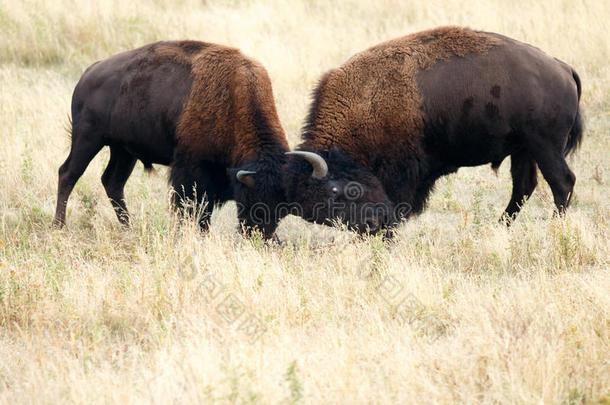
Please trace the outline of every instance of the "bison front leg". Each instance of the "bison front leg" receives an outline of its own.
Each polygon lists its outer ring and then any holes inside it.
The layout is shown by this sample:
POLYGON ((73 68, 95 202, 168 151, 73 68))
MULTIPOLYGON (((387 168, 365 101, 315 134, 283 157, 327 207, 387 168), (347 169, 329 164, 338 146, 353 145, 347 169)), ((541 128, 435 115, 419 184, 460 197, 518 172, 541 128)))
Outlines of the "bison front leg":
POLYGON ((182 217, 197 220, 203 232, 207 231, 209 227, 212 210, 206 195, 204 186, 194 179, 190 170, 173 166, 171 173, 171 181, 173 189, 172 206, 182 217))
POLYGON ((174 189, 173 206, 184 216, 194 218, 198 220, 202 231, 206 231, 209 227, 212 212, 215 205, 221 205, 231 197, 229 190, 229 184, 226 174, 226 169, 220 165, 209 162, 201 162, 191 163, 190 159, 182 157, 178 154, 175 158, 171 170, 170 180, 174 189))
POLYGON ((111 153, 110 160, 102 176, 102 182, 119 221, 124 225, 129 225, 129 216, 124 197, 124 188, 125 184, 132 172, 137 159, 130 154, 123 148, 119 146, 110 146, 111 153))

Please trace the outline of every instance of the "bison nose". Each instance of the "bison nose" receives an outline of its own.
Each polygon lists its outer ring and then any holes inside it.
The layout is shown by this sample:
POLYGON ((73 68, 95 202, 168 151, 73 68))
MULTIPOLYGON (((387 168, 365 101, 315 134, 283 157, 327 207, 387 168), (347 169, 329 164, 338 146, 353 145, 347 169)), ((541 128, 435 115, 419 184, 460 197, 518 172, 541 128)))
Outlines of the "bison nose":
POLYGON ((375 233, 379 230, 381 226, 381 222, 379 219, 375 218, 367 218, 365 221, 365 225, 369 233, 375 233))

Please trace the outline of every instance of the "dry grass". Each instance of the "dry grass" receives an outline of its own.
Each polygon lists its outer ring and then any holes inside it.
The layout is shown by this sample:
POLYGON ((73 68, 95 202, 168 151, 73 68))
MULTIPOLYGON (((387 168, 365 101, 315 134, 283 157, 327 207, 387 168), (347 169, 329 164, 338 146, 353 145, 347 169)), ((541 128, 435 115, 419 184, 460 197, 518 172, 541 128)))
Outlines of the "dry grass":
POLYGON ((0 0, 0 388, 1 403, 115 402, 362 403, 610 403, 610 259, 609 226, 610 77, 607 23, 610 7, 608 1, 546 1, 533 6, 519 1, 452 2, 441 0, 408 4, 396 1, 322 3, 318 2, 190 1, 162 2, 101 0, 97 2, 0 0), (71 92, 82 70, 96 59, 158 39, 192 38, 233 45, 263 62, 272 77, 279 113, 292 145, 296 145, 312 86, 322 72, 370 45, 409 32, 444 24, 460 24, 502 33, 531 43, 573 65, 582 77, 588 124, 583 147, 570 163, 577 176, 576 195, 566 220, 551 218, 552 200, 547 184, 542 183, 510 231, 495 223, 510 195, 509 162, 496 178, 488 168, 465 169, 440 181, 426 213, 401 227, 397 240, 386 245, 377 238, 360 239, 345 231, 304 224, 299 218, 286 218, 278 230, 285 247, 245 239, 235 231, 235 209, 232 203, 215 215, 211 232, 202 236, 191 223, 179 226, 169 213, 163 168, 159 176, 147 177, 139 165, 127 186, 128 204, 135 217, 133 230, 120 229, 99 181, 107 150, 92 163, 70 198, 67 229, 53 232, 50 227, 55 201, 57 169, 67 155, 69 140, 64 131, 71 92), (217 311, 226 298, 239 300, 245 313, 230 326, 217 311), (251 345, 249 330, 240 330, 240 321, 254 314, 267 330, 251 345), (210 294, 211 281, 225 287, 214 299, 210 294))

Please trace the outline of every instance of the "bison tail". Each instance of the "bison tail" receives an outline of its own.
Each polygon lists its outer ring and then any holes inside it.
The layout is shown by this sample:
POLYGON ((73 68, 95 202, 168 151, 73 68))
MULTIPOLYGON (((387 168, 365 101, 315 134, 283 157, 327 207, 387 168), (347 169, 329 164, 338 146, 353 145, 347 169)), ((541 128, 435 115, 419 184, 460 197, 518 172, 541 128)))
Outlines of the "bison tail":
POLYGON ((583 119, 580 110, 577 113, 574 123, 570 131, 564 153, 566 157, 577 150, 582 142, 584 126, 583 125, 583 119))
MULTIPOLYGON (((568 138, 564 153, 567 156, 577 150, 580 145, 582 141, 584 128, 583 121, 582 113, 580 107, 578 108, 574 122, 568 136, 568 138)), ((581 84, 580 79, 576 72, 572 70, 572 74, 577 86, 578 99, 580 102, 581 90, 581 84)))
POLYGON ((73 131, 73 124, 72 119, 68 114, 68 121, 64 126, 64 128, 70 139, 72 139, 73 131))

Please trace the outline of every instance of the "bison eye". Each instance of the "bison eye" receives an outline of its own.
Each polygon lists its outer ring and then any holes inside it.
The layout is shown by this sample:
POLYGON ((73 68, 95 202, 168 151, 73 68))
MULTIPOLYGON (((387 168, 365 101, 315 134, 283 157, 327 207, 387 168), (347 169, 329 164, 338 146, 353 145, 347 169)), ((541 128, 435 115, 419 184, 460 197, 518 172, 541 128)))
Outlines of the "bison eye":
POLYGON ((333 188, 332 186, 331 193, 333 197, 337 197, 339 195, 339 191, 338 187, 334 186, 333 188))

